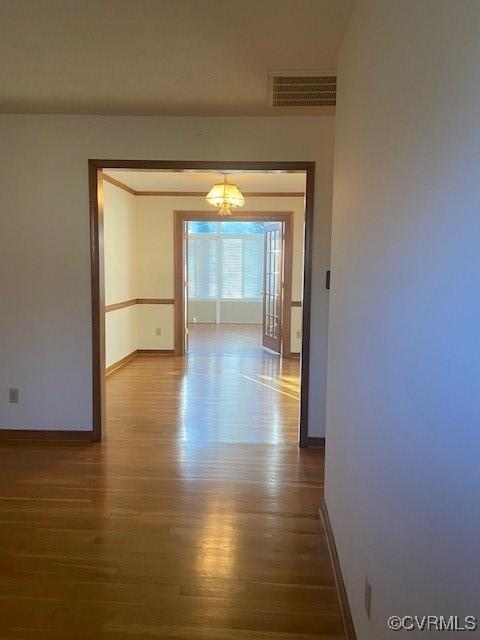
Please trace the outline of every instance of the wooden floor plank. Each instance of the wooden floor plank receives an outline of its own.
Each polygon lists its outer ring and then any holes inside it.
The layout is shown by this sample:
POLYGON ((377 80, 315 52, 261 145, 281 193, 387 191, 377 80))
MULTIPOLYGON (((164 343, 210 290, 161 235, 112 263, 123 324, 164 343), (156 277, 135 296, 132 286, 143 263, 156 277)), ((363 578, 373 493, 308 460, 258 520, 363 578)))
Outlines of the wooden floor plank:
POLYGON ((192 352, 186 358, 141 356, 107 378, 108 424, 106 441, 97 445, 69 442, 6 440, 0 442, 0 639, 5 640, 117 640, 158 638, 184 640, 340 640, 344 638, 339 607, 325 538, 316 515, 323 492, 323 449, 303 450, 298 449, 298 360, 283 360, 261 349, 252 331, 231 338, 243 328, 231 328, 206 340, 204 327, 193 338, 192 352))

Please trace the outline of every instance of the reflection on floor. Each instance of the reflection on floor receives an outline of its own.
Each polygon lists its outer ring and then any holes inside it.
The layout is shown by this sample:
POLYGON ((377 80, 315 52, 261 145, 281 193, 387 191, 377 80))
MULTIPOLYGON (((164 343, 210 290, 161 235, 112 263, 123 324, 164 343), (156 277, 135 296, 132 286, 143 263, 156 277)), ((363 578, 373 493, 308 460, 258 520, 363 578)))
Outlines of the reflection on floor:
POLYGON ((239 354, 260 357, 273 354, 262 347, 262 324, 231 324, 189 323, 188 328, 188 354, 239 354))
POLYGON ((15 640, 151 639, 174 640, 336 640, 344 639, 336 591, 324 536, 319 527, 317 512, 323 490, 323 450, 298 450, 297 441, 298 402, 294 383, 287 380, 298 375, 298 363, 264 353, 257 358, 239 352, 221 355, 192 354, 185 358, 170 356, 141 356, 107 378, 108 435, 100 445, 3 441, 0 447, 0 544, 0 637, 15 640))
MULTIPOLYGON (((215 439, 232 437, 238 441, 289 442, 298 443, 300 378, 299 373, 299 360, 283 358, 262 347, 262 325, 246 324, 190 324, 189 329, 188 366, 192 379, 201 381, 202 389, 210 395, 215 395, 215 389, 223 389, 222 394, 228 393, 228 401, 215 407, 215 417, 205 414, 206 424, 215 426, 215 439), (246 433, 241 432, 242 423, 249 429, 246 433), (209 375, 204 375, 207 364, 209 375), (225 415, 219 416, 219 411, 225 411, 225 415), (235 424, 233 433, 230 425, 235 424)), ((202 407, 207 410, 210 404, 202 407)), ((199 405, 195 403, 197 413, 199 405)))

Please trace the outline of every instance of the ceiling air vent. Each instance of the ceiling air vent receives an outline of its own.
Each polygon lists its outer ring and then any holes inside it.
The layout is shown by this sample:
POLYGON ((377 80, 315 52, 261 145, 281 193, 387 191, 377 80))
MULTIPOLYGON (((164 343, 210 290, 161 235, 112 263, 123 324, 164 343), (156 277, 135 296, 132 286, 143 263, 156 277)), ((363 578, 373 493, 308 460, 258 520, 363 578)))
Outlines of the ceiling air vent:
POLYGON ((269 82, 270 106, 275 107, 335 107, 336 103, 336 75, 332 73, 324 73, 302 72, 274 72, 269 75, 269 82))

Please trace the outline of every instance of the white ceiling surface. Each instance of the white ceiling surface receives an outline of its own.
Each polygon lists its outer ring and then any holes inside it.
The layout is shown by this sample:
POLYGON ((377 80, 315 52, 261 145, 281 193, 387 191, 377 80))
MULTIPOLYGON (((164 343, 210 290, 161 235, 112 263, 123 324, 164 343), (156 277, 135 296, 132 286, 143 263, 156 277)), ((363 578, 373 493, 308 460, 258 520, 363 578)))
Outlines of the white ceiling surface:
MULTIPOLYGON (((223 174, 216 172, 177 172, 106 170, 105 173, 136 191, 195 191, 207 193, 215 182, 223 182, 223 174)), ((236 184, 242 191, 249 192, 305 192, 305 173, 242 173, 236 172, 228 175, 228 181, 236 184)))
POLYGON ((238 0, 234 3, 217 0, 0 0, 0 111, 6 113, 79 113, 102 114, 245 115, 276 114, 279 110, 267 107, 267 72, 274 70, 335 70, 337 53, 354 0, 238 0))

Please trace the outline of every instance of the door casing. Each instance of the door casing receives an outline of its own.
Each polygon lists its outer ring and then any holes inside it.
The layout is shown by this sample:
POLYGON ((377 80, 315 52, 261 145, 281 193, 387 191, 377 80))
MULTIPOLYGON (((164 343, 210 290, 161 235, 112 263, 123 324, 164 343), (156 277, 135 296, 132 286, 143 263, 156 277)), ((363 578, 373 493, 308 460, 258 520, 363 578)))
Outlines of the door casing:
MULTIPOLYGON (((221 222, 226 220, 225 216, 218 215, 214 212, 196 211, 174 211, 174 293, 175 297, 174 314, 175 355, 185 355, 185 332, 186 321, 185 314, 186 278, 185 227, 187 222, 199 220, 221 222)), ((282 356, 291 357, 290 343, 292 272, 293 240, 293 212, 278 212, 268 213, 264 211, 246 211, 241 213, 235 213, 228 216, 228 221, 269 221, 282 222, 285 228, 284 271, 284 304, 282 310, 282 327, 283 343, 282 356)))
POLYGON ((308 427, 309 377, 310 359, 310 330, 313 230, 315 162, 309 161, 204 161, 162 160, 100 159, 88 159, 91 274, 92 378, 92 423, 91 438, 93 442, 100 442, 104 436, 106 427, 105 368, 105 302, 104 279, 104 248, 102 171, 106 169, 184 171, 199 170, 256 172, 267 171, 306 172, 303 293, 301 379, 299 447, 309 446, 308 427))

